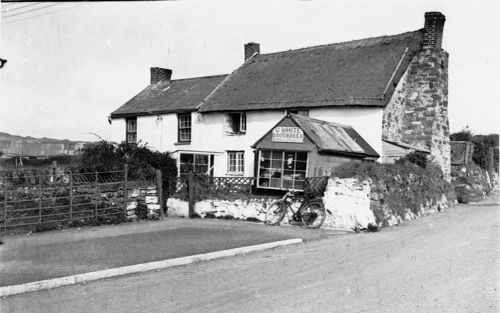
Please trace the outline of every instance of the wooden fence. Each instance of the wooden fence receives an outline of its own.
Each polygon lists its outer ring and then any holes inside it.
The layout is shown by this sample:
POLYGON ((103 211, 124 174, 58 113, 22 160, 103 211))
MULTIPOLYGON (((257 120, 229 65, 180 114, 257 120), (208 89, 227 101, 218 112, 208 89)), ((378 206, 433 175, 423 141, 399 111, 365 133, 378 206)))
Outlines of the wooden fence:
POLYGON ((90 219, 105 219, 114 218, 125 219, 127 206, 127 188, 128 170, 126 169, 119 171, 85 173, 53 173, 35 175, 31 173, 15 172, 0 172, 0 204, 3 210, 0 214, 0 226, 3 232, 16 228, 34 228, 48 224, 54 224, 61 225, 65 223, 70 224, 75 221, 84 221, 90 219))

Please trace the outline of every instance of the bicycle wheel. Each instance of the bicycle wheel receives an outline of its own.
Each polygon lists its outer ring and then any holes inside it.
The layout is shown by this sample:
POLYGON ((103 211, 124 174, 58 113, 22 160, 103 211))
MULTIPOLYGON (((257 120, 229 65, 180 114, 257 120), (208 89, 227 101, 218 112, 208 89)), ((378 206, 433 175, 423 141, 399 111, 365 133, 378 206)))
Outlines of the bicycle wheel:
POLYGON ((302 206, 300 210, 300 215, 304 226, 308 228, 319 228, 323 223, 325 219, 326 215, 326 211, 323 204, 321 200, 316 200, 309 202, 302 206))
POLYGON ((266 212, 265 219, 264 223, 268 225, 273 226, 279 224, 283 219, 286 213, 286 208, 285 204, 280 201, 276 201, 270 205, 266 212))

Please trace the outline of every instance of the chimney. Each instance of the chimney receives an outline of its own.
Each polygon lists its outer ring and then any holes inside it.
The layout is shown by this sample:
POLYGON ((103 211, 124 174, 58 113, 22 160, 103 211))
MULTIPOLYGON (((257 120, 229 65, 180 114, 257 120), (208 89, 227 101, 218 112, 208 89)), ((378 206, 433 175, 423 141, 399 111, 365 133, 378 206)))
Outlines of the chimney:
POLYGON ((441 50, 443 31, 445 21, 445 17, 442 13, 438 12, 425 12, 425 23, 424 28, 422 45, 422 49, 427 50, 441 50))
POLYGON ((245 62, 247 60, 255 53, 259 54, 260 52, 260 44, 253 42, 251 42, 244 45, 244 58, 245 62))
POLYGON ((156 67, 152 67, 150 70, 151 76, 151 84, 155 84, 161 81, 170 81, 171 79, 172 71, 173 70, 156 67))

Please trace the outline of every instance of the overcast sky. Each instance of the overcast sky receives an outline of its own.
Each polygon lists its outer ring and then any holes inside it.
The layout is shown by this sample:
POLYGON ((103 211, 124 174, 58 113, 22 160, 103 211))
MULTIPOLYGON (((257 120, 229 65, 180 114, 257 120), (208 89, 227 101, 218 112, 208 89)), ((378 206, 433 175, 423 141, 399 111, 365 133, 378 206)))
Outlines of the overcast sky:
POLYGON ((382 1, 369 0, 361 1, 308 1, 288 0, 238 1, 234 0, 216 1, 178 0, 180 1, 64 3, 2 19, 0 57, 9 61, 0 71, 0 131, 37 137, 67 138, 77 140, 95 140, 94 133, 104 138, 110 138, 110 126, 107 122, 107 116, 149 84, 149 68, 153 66, 172 68, 174 79, 228 73, 243 63, 243 44, 254 40, 261 44, 261 52, 265 53, 377 36, 396 34, 423 28, 425 11, 440 11, 446 15, 443 43, 443 48, 449 52, 449 112, 451 131, 457 131, 468 125, 474 133, 498 133, 500 93, 499 1, 408 1, 404 0, 382 1))

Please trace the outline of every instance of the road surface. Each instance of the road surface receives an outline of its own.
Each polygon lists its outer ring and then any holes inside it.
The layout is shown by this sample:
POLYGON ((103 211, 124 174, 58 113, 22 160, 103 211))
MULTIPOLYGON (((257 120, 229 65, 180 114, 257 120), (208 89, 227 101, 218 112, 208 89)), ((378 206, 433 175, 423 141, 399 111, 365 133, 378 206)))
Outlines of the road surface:
POLYGON ((380 232, 336 236, 302 245, 254 253, 247 255, 111 279, 39 292, 8 297, 1 300, 0 312, 239 312, 499 312, 499 209, 497 196, 480 204, 460 205, 443 213, 421 218, 403 226, 387 228, 380 232))

